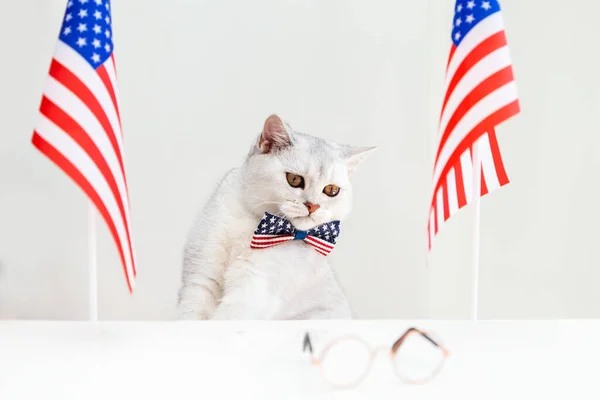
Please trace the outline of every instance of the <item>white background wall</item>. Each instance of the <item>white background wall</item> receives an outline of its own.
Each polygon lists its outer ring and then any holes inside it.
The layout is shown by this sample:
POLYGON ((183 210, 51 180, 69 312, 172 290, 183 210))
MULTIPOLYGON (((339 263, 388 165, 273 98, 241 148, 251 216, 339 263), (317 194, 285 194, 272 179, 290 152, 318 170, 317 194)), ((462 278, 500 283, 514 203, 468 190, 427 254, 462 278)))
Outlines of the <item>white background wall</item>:
MULTIPOLYGON (((427 266, 425 231, 435 133, 448 48, 453 1, 340 0, 166 1, 126 0, 113 2, 114 31, 135 239, 139 269, 136 293, 129 296, 111 237, 98 218, 99 315, 101 319, 166 319, 174 316, 183 242, 194 216, 226 169, 240 163, 269 113, 280 113, 297 129, 335 141, 380 147, 355 175, 355 208, 332 259, 358 318, 467 318, 469 309, 470 211, 463 210, 440 232, 427 266)), ((482 200, 480 309, 482 318, 600 317, 600 252, 594 245, 600 220, 596 186, 600 147, 595 118, 600 110, 600 60, 594 51, 600 28, 594 21, 600 6, 590 0, 572 0, 569 7, 559 0, 502 1, 523 112, 497 130, 511 184, 482 200)), ((3 49, 0 75, 0 315, 33 318, 81 319, 87 316, 87 200, 77 187, 30 145, 30 137, 66 2, 62 0, 0 0, 0 35, 3 49)))

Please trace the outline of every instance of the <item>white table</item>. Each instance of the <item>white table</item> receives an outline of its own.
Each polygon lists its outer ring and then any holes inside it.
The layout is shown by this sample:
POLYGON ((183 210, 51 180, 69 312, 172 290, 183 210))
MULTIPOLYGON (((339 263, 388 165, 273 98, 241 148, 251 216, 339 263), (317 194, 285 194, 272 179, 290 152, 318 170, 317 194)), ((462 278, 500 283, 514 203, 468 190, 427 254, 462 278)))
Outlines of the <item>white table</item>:
POLYGON ((163 322, 108 322, 104 323, 0 321, 0 400, 35 399, 85 400, 100 399, 238 399, 335 399, 339 398, 398 399, 540 399, 545 398, 600 399, 600 321, 428 321, 271 322, 265 323, 163 322), (445 366, 434 381, 422 386, 405 385, 393 377, 388 360, 384 356, 377 359, 369 377, 355 390, 338 390, 327 387, 301 350, 303 334, 308 327, 315 337, 316 351, 325 337, 348 332, 359 334, 374 344, 389 344, 409 326, 432 330, 442 339, 452 353, 445 366))

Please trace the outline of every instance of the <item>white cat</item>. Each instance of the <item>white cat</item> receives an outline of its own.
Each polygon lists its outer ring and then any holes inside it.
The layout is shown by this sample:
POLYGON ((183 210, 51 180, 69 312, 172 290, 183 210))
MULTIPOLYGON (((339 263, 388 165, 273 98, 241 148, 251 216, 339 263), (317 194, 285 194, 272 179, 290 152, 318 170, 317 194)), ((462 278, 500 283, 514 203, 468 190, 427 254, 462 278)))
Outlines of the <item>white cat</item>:
POLYGON ((203 319, 351 319, 351 311, 345 295, 337 282, 327 258, 302 240, 295 240, 264 249, 252 249, 250 245, 252 237, 266 211, 286 219, 297 229, 305 231, 321 224, 336 220, 343 221, 352 208, 352 189, 350 178, 353 168, 375 147, 355 147, 330 143, 318 138, 294 131, 275 114, 266 119, 262 133, 251 149, 243 165, 228 172, 219 184, 193 226, 185 246, 182 275, 182 285, 179 293, 178 319, 188 320, 203 319))

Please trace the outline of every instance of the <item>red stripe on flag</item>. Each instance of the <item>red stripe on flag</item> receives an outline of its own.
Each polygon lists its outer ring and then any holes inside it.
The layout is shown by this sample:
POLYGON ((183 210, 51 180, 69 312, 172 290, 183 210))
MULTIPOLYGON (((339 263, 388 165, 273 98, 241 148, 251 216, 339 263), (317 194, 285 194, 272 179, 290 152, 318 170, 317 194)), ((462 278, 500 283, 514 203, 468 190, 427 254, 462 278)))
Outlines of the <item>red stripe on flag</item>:
POLYGON ((457 196, 458 210, 467 204, 467 203, 463 177, 462 165, 461 165, 460 159, 454 164, 456 182, 457 196))
POLYGON ((460 155, 464 153, 479 137, 488 131, 491 126, 496 126, 515 115, 519 113, 520 107, 517 99, 492 113, 471 130, 456 148, 448 160, 434 186, 433 194, 431 202, 432 207, 434 208, 437 191, 441 185, 442 180, 447 176, 450 168, 458 162, 460 162, 460 155))
MULTIPOLYGON (((437 234, 439 229, 438 222, 438 215, 439 209, 438 211, 437 206, 435 200, 436 197, 434 193, 434 201, 432 206, 434 213, 434 232, 436 236, 437 234)), ((434 192, 435 193, 438 191, 434 192)))
MULTIPOLYGON (((96 145, 83 128, 65 112, 44 95, 40 107, 40 113, 42 114, 73 139, 85 152, 89 156, 100 171, 105 180, 109 186, 117 203, 123 222, 126 234, 131 257, 132 267, 134 264, 129 227, 127 223, 125 208, 120 195, 116 181, 103 155, 96 145)), ((135 277, 135 267, 133 267, 134 275, 135 277)))
POLYGON ((117 246, 126 278, 128 288, 131 294, 132 289, 129 277, 127 273, 124 252, 122 247, 114 224, 106 207, 98 194, 93 187, 74 165, 56 149, 42 138, 35 130, 32 139, 32 143, 36 148, 53 162, 69 176, 87 195, 95 205, 105 221, 110 231, 117 246))
POLYGON ((495 129, 489 129, 488 134, 492 156, 494 163, 500 186, 504 186, 510 182, 506 171, 504 166, 497 139, 495 129))
MULTIPOLYGON (((110 58, 112 62, 114 71, 115 81, 118 79, 117 69, 115 56, 113 51, 110 57, 110 58)), ((118 106, 118 102, 115 103, 117 104, 116 108, 119 118, 119 122, 121 129, 121 135, 122 139, 124 137, 124 133, 122 128, 122 124, 120 114, 120 110, 118 106)))
POLYGON ((114 54, 114 52, 112 52, 110 57, 113 63, 115 75, 115 80, 117 77, 117 73, 116 60, 114 54))
POLYGON ((504 68, 491 75, 474 88, 461 102, 453 114, 448 123, 440 140, 435 161, 436 165, 440 155, 447 140, 457 125, 468 112, 472 108, 480 101, 491 93, 514 80, 513 72, 511 65, 504 68))
POLYGON ((50 76, 52 76, 82 101, 87 106, 97 119, 105 131, 114 150, 124 177, 125 173, 121 152, 112 126, 104 110, 95 96, 85 84, 74 74, 70 70, 54 59, 53 60, 50 69, 50 76))
POLYGON ((430 217, 427 224, 427 232, 428 246, 428 250, 431 250, 431 244, 432 246, 431 237, 431 228, 430 217))
POLYGON ((480 163, 480 196, 484 196, 485 195, 489 192, 488 189, 483 171, 481 164, 481 160, 480 163))
POLYGON ((448 184, 447 182, 442 185, 443 192, 442 196, 443 200, 443 204, 444 220, 445 222, 450 216, 449 204, 448 191, 448 184))
POLYGON ((455 44, 453 43, 451 47, 446 65, 446 73, 452 60, 454 55, 457 48, 455 44))
POLYGON ((484 40, 472 50, 466 58, 465 58, 457 69, 448 86, 443 103, 440 115, 443 114, 449 98, 458 84, 469 70, 486 56, 496 50, 507 45, 506 37, 504 31, 500 31, 484 40))
POLYGON ((107 71, 106 70, 105 64, 101 65, 96 71, 108 92, 111 98, 112 103, 116 112, 119 124, 122 129, 121 118, 115 91, 107 71))

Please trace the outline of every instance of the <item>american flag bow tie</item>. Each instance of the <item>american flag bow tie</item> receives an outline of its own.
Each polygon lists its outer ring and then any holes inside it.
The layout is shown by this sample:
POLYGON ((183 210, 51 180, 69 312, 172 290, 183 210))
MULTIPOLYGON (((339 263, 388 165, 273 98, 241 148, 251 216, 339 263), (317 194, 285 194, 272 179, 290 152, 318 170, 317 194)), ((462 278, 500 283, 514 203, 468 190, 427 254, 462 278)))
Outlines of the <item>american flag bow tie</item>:
POLYGON ((319 253, 326 256, 333 250, 340 231, 340 221, 332 221, 315 227, 307 231, 297 230, 289 221, 266 212, 252 238, 251 248, 260 249, 271 247, 292 240, 302 240, 314 248, 319 253))

